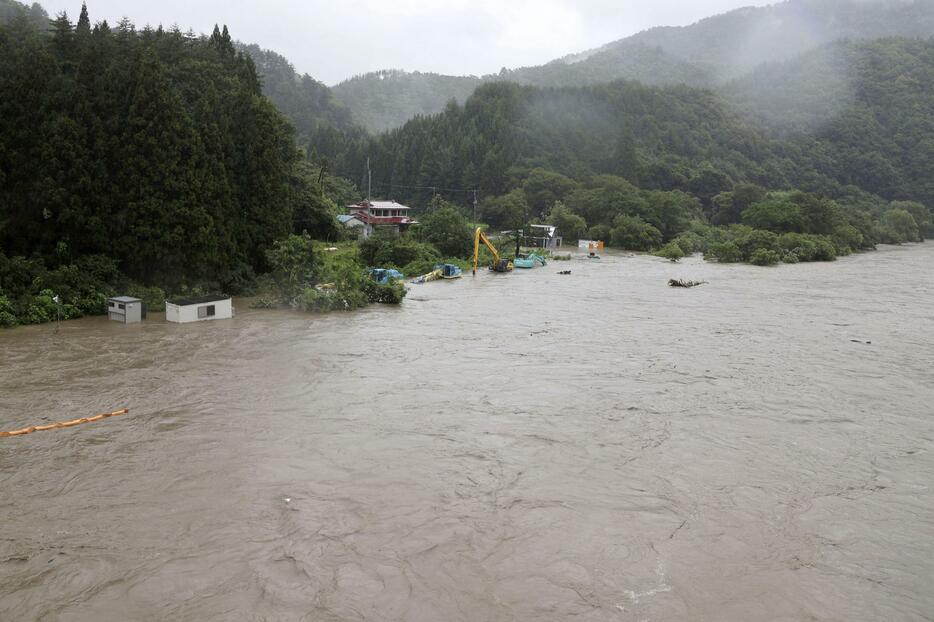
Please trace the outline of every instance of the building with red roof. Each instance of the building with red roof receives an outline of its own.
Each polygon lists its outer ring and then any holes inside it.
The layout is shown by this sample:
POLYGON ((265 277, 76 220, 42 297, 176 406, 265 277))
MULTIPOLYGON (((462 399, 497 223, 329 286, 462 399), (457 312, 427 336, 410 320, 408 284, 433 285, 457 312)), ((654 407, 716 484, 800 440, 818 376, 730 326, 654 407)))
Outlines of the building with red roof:
POLYGON ((411 208, 393 201, 377 201, 365 200, 360 203, 348 206, 348 214, 340 219, 347 226, 351 226, 355 222, 362 223, 363 227, 356 226, 361 229, 361 234, 364 238, 368 237, 378 228, 385 228, 398 233, 404 233, 410 226, 418 223, 409 216, 411 208))

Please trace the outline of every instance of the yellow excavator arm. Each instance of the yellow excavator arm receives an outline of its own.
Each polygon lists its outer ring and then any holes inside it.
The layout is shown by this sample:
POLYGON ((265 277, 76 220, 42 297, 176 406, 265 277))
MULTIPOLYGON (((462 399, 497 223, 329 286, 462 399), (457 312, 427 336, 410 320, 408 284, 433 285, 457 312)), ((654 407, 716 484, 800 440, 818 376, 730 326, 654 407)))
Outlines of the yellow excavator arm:
POLYGON ((473 264, 473 273, 475 276, 478 265, 480 246, 481 242, 489 249, 493 257, 493 262, 491 269, 498 272, 507 272, 512 271, 513 265, 511 261, 501 259, 500 255, 495 247, 486 236, 483 232, 481 228, 477 227, 475 234, 473 264))

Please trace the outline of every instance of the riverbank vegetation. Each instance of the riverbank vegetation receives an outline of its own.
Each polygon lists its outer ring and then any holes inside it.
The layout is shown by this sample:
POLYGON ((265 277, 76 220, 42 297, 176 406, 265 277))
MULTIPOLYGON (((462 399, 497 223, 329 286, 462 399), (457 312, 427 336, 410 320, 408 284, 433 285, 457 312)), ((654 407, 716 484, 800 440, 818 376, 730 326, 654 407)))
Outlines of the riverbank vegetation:
MULTIPOLYGON (((348 144, 335 156, 336 170, 354 176, 370 157, 376 187, 391 189, 400 200, 424 204, 432 191, 425 186, 478 189, 481 220, 507 230, 531 221, 557 225, 565 240, 600 239, 612 247, 671 255, 702 251, 712 260, 764 263, 829 259, 880 244, 919 241, 934 234, 931 211, 934 202, 934 151, 934 42, 896 38, 873 41, 833 44, 800 61, 806 69, 816 56, 828 56, 846 68, 847 91, 835 99, 832 118, 776 129, 750 121, 748 111, 711 91, 683 86, 656 87, 624 81, 578 88, 542 88, 499 82, 483 85, 461 105, 451 102, 440 115, 416 117, 397 130, 348 144), (776 242, 771 234, 809 236, 776 242)), ((735 101, 759 101, 777 89, 750 79, 732 86, 735 101)), ((785 83, 803 79, 795 61, 763 70, 785 83)), ((815 93, 814 84, 803 84, 804 92, 815 93)))
POLYGON ((256 306, 268 308, 287 307, 312 312, 340 311, 358 309, 371 303, 400 304, 406 293, 404 285, 397 281, 381 284, 368 277, 363 268, 360 257, 360 250, 356 244, 342 244, 338 246, 325 246, 311 239, 308 234, 289 236, 283 240, 276 242, 267 254, 272 270, 266 277, 259 280, 260 299, 256 306))
MULTIPOLYGON (((41 8, 0 0, 0 219, 0 326, 103 313, 108 295, 137 294, 158 310, 166 295, 216 292, 259 295, 262 304, 318 311, 356 308, 374 302, 401 303, 403 288, 366 279, 366 267, 396 268, 413 278, 447 262, 469 269, 476 221, 487 222, 491 231, 521 230, 531 223, 555 225, 564 240, 597 239, 614 248, 650 252, 672 260, 700 252, 710 261, 770 264, 829 260, 883 243, 917 242, 934 235, 934 42, 898 38, 835 44, 802 60, 800 67, 846 65, 848 90, 839 92, 834 117, 818 124, 808 110, 795 111, 797 122, 777 128, 757 122, 741 102, 763 102, 773 82, 736 81, 730 99, 701 88, 617 82, 580 87, 544 88, 494 81, 436 115, 417 117, 390 133, 369 136, 309 75, 298 79, 284 58, 246 46, 236 47, 225 27, 205 36, 179 30, 92 22, 85 7, 74 24, 63 14, 49 20, 41 8), (375 193, 412 205, 420 224, 401 236, 377 234, 357 243, 335 218, 361 196, 351 179, 361 180, 369 165, 375 193)), ((775 82, 814 92, 793 61, 762 70, 775 82)), ((507 236, 501 243, 508 258, 515 247, 507 236)))

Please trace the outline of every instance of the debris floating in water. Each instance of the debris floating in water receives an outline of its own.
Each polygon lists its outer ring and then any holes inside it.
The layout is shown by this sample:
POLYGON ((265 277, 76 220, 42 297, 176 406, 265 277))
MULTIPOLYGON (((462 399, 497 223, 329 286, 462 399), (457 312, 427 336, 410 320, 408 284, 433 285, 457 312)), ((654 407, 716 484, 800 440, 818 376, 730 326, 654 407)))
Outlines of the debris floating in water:
POLYGON ((572 274, 572 271, 570 270, 563 270, 565 271, 560 271, 556 274, 563 275, 568 275, 572 274))
POLYGON ((709 283, 705 281, 686 281, 678 279, 670 279, 668 282, 669 286, 673 287, 690 288, 709 283))
POLYGON ((123 415, 127 413, 129 409, 125 408, 120 410, 99 414, 91 417, 87 417, 61 422, 57 422, 45 425, 31 426, 22 429, 11 431, 0 431, 0 437, 8 437, 26 435, 34 432, 71 427, 76 425, 98 421, 106 418, 123 415))

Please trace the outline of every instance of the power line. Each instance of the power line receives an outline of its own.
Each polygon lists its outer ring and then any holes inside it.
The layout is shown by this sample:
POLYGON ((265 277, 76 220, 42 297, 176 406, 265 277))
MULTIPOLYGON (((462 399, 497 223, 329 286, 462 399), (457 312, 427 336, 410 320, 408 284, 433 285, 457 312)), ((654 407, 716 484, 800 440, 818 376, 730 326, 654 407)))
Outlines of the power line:
POLYGON ((440 186, 431 186, 411 185, 399 184, 391 182, 389 183, 375 183, 374 186, 379 187, 393 189, 430 190, 437 192, 465 193, 469 194, 480 191, 476 188, 448 188, 440 186))

